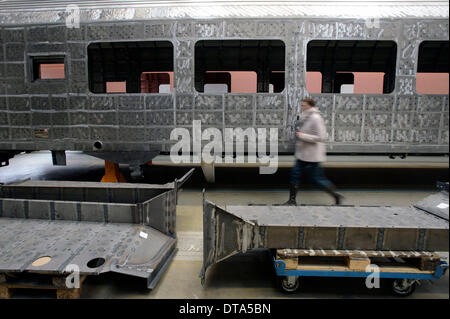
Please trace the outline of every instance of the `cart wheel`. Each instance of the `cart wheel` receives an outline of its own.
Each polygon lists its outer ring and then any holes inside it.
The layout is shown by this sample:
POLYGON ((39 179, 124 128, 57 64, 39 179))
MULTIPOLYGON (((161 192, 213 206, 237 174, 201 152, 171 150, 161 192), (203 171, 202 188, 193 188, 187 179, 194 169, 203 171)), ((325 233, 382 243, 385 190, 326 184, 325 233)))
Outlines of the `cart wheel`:
POLYGON ((284 293, 293 293, 297 291, 299 289, 300 283, 299 277, 293 276, 278 276, 277 279, 278 288, 284 293))
POLYGON ((391 286, 392 292, 396 295, 404 297, 411 295, 415 290, 417 283, 415 280, 407 279, 395 279, 397 280, 393 280, 391 286))

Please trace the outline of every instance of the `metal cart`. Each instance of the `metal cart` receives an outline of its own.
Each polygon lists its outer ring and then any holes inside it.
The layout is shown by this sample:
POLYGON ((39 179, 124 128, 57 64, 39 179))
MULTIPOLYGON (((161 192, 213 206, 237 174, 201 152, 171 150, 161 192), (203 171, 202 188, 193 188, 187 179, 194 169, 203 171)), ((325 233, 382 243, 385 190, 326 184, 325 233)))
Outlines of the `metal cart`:
MULTIPOLYGON (((300 287, 300 277, 340 277, 365 278, 373 274, 373 272, 357 271, 351 269, 343 270, 337 270, 333 269, 325 270, 317 265, 317 269, 294 269, 286 270, 286 261, 273 256, 273 262, 277 278, 278 288, 285 293, 295 293, 300 287)), ((391 279, 391 289, 394 294, 400 296, 408 296, 413 293, 420 280, 437 280, 444 276, 448 268, 448 262, 441 260, 434 271, 422 271, 417 268, 414 270, 411 266, 411 271, 400 272, 394 272, 384 271, 383 267, 379 267, 379 278, 386 278, 391 279)))

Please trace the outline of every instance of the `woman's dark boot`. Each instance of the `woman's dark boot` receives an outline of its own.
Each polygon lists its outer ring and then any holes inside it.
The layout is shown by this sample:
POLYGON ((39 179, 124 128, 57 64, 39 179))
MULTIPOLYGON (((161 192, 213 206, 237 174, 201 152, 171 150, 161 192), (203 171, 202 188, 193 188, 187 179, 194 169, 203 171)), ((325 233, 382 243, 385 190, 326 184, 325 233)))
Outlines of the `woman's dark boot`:
POLYGON ((330 195, 334 197, 335 201, 335 205, 340 205, 345 197, 341 194, 337 192, 336 193, 336 188, 335 186, 325 187, 326 192, 330 194, 330 195))
POLYGON ((290 185, 290 191, 289 200, 281 205, 286 206, 295 206, 297 205, 296 200, 296 195, 298 188, 298 187, 294 185, 290 185))

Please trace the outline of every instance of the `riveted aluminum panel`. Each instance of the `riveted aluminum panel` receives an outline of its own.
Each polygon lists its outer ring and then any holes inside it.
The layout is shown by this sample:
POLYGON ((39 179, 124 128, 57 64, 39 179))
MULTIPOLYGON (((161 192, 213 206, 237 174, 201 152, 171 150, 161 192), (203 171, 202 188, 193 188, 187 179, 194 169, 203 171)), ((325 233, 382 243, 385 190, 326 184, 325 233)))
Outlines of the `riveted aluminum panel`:
POLYGON ((398 55, 395 91, 388 95, 360 95, 347 97, 337 94, 326 94, 318 97, 318 105, 324 115, 329 137, 328 152, 393 152, 436 153, 448 152, 448 96, 419 96, 415 91, 415 74, 417 65, 417 45, 424 40, 448 40, 448 3, 443 1, 420 3, 404 1, 398 3, 369 1, 349 3, 343 6, 332 1, 325 4, 315 2, 298 4, 294 2, 283 4, 266 2, 262 5, 249 1, 223 6, 219 3, 189 3, 189 7, 157 2, 136 4, 128 2, 96 2, 94 10, 90 2, 79 1, 81 22, 80 29, 65 28, 65 2, 55 2, 45 10, 35 10, 39 2, 21 2, 21 12, 10 11, 17 4, 6 1, 0 9, 1 32, 0 41, 0 98, 14 99, 19 95, 31 100, 36 110, 59 110, 70 115, 31 114, 25 105, 9 104, 7 125, 14 125, 12 129, 1 127, 0 149, 39 149, 49 144, 62 149, 73 146, 80 150, 92 151, 95 140, 101 139, 107 151, 123 151, 123 145, 127 145, 127 150, 160 149, 168 150, 173 143, 169 140, 171 130, 177 126, 190 127, 194 119, 202 120, 202 124, 217 127, 271 127, 278 128, 279 152, 293 152, 293 128, 300 100, 310 94, 305 90, 306 44, 313 39, 391 40, 396 42, 398 55), (278 94, 255 93, 240 100, 234 93, 224 94, 220 102, 214 101, 209 105, 194 89, 194 43, 202 39, 268 39, 281 39, 286 45, 285 91, 278 94), (112 96, 89 93, 87 75, 86 52, 89 41, 129 41, 168 40, 174 44, 174 91, 169 94, 116 94, 112 96), (66 54, 67 67, 66 80, 31 82, 27 71, 29 55, 66 54), (161 113, 145 113, 137 123, 133 123, 133 116, 118 113, 115 120, 112 115, 100 115, 97 111, 142 111, 143 104, 147 110, 161 110, 161 113), (36 125, 50 130, 46 143, 32 139, 32 130, 36 125), (21 123, 13 113, 22 111, 30 113, 34 120, 21 123), (49 96, 49 106, 34 100, 46 99, 43 95, 49 96), (432 101, 440 99, 445 104, 442 110, 432 101), (61 99, 67 99, 66 104, 55 101, 55 94, 61 99), (82 109, 87 113, 78 115, 75 111, 82 109), (433 114, 426 114, 431 106, 433 114))

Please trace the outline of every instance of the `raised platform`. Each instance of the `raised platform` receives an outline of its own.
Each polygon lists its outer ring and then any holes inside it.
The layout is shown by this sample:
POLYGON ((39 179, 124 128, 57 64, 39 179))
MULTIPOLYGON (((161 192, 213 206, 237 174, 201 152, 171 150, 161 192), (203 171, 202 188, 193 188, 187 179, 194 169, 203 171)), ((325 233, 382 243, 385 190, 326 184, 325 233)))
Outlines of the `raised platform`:
MULTIPOLYGON (((327 168, 428 168, 441 169, 449 168, 449 157, 444 155, 428 156, 408 156, 404 158, 398 156, 391 158, 386 155, 358 155, 346 154, 344 155, 327 155, 327 161, 322 165, 327 168)), ((159 166, 175 166, 200 167, 201 163, 186 163, 174 164, 170 159, 170 155, 157 155, 152 161, 152 165, 159 166)), ((249 163, 247 157, 244 157, 244 163, 236 163, 236 160, 232 163, 215 163, 213 167, 260 167, 259 162, 253 163, 249 163)), ((289 168, 293 166, 296 158, 292 155, 279 155, 278 160, 278 167, 283 168, 289 168)))

